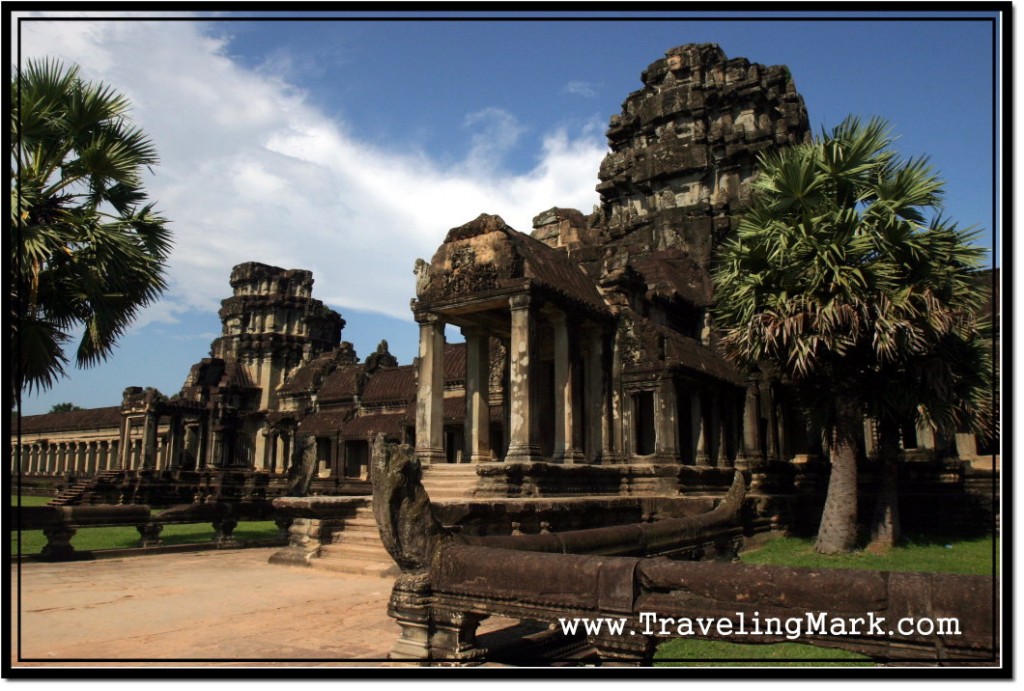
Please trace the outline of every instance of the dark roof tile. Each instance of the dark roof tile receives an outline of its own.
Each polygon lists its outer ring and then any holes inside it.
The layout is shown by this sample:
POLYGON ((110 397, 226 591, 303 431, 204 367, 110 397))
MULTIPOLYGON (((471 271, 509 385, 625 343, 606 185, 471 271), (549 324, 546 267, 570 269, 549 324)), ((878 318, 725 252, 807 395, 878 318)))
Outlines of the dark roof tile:
POLYGON ((120 426, 122 418, 120 405, 82 410, 21 417, 21 433, 38 433, 92 429, 116 428, 120 426))

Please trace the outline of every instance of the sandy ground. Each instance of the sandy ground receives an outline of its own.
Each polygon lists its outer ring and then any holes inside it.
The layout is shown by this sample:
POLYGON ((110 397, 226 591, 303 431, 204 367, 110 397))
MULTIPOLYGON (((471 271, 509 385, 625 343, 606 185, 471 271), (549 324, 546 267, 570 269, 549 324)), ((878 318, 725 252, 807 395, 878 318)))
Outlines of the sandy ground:
POLYGON ((11 566, 12 608, 12 667, 17 668, 40 666, 123 666, 266 665, 333 666, 338 664, 380 666, 398 636, 398 627, 385 611, 393 580, 267 564, 275 548, 156 555, 80 562, 22 564, 20 590, 17 563, 11 566))

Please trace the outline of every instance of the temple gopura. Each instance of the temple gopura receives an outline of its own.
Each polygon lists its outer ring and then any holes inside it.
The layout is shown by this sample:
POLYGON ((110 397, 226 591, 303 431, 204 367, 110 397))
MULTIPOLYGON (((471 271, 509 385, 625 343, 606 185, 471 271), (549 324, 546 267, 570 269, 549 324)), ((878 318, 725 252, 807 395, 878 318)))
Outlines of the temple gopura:
MULTIPOLYGON (((64 488, 67 502, 82 501, 97 475, 112 480, 148 475, 182 485, 177 498, 191 500, 194 490, 216 492, 223 473, 242 473, 247 491, 271 495, 295 490, 287 474, 311 460, 315 477, 305 491, 365 494, 371 441, 379 434, 410 446, 428 469, 461 465, 454 485, 436 479, 432 499, 605 495, 644 496, 726 490, 735 466, 769 479, 776 470, 789 475, 822 457, 819 434, 787 401, 786 388, 772 371, 740 372, 718 354, 710 308, 714 300, 709 271, 715 249, 734 229, 749 200, 759 152, 805 141, 809 136, 808 114, 787 68, 727 58, 718 46, 707 44, 674 47, 642 73, 642 88, 628 96, 606 132, 610 149, 599 170, 600 205, 589 215, 557 206, 536 215, 530 235, 510 227, 498 216, 486 214, 450 231, 430 261, 416 259, 413 313, 419 329, 419 356, 413 364, 399 365, 384 342, 362 361, 341 335, 345 320, 313 296, 311 272, 247 263, 235 267, 229 280, 233 293, 221 307, 222 333, 212 344, 210 356, 192 367, 178 393, 168 397, 153 389, 128 388, 120 406, 24 417, 20 440, 12 439, 12 469, 25 482, 64 488), (460 327, 465 343, 445 343, 446 324, 460 327)), ((984 462, 985 453, 968 433, 942 440, 926 427, 907 426, 902 439, 908 456, 984 462)), ((866 424, 864 456, 873 452, 870 424, 866 424)))

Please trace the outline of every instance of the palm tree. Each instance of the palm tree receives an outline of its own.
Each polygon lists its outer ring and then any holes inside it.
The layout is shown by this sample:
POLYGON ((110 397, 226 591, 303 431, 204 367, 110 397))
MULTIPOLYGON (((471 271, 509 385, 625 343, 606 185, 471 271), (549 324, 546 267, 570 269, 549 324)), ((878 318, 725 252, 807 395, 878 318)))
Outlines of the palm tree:
MULTIPOLYGON (((830 452, 831 473, 816 548, 821 554, 851 550, 857 538, 857 450, 865 416, 882 415, 888 430, 889 410, 901 416, 915 410, 933 418, 954 415, 955 403, 944 409, 929 397, 900 389, 913 404, 886 405, 894 386, 910 388, 911 371, 923 377, 925 363, 940 358, 952 339, 970 344, 978 340, 974 316, 981 298, 970 286, 970 275, 985 251, 969 244, 972 235, 941 217, 942 184, 924 159, 901 160, 893 149, 888 126, 877 118, 864 125, 857 118, 849 118, 815 141, 762 155, 749 212, 740 221, 735 236, 721 245, 713 275, 716 299, 716 322, 723 331, 722 347, 727 358, 751 368, 759 361, 772 362, 786 378, 799 401, 823 431, 823 440, 830 452)), ((927 392, 945 404, 952 400, 936 385, 927 392)))
POLYGON ((64 350, 73 340, 72 332, 81 329, 74 357, 78 366, 90 366, 108 357, 117 341, 141 308, 156 300, 165 287, 164 266, 172 244, 165 220, 155 213, 142 186, 141 172, 157 163, 155 148, 143 132, 128 121, 129 101, 106 85, 82 81, 77 67, 65 68, 59 61, 29 61, 24 69, 16 71, 12 82, 11 139, 11 224, 13 232, 12 333, 15 356, 14 394, 50 388, 64 373, 70 357, 64 350))

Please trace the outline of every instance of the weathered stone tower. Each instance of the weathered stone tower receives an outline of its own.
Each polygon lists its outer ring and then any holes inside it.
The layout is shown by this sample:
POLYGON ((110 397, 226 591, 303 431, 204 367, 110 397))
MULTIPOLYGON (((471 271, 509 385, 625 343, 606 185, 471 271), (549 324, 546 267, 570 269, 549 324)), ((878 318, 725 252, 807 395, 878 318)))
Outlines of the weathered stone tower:
POLYGON ((696 263, 707 266, 713 248, 735 224, 737 215, 749 202, 749 184, 756 171, 756 154, 767 148, 785 146, 802 141, 810 133, 806 108, 786 67, 754 64, 743 58, 727 59, 723 51, 715 44, 691 44, 667 50, 666 57, 651 64, 641 75, 644 86, 624 100, 621 114, 612 116, 607 134, 611 151, 599 170, 601 205, 596 224, 606 228, 614 244, 629 243, 635 257, 637 248, 654 251, 669 249, 685 250, 696 263))
POLYGON ((277 389, 299 365, 339 346, 341 331, 346 323, 339 314, 311 296, 313 280, 311 271, 293 269, 289 270, 250 261, 234 267, 230 279, 234 296, 223 300, 219 315, 222 321, 222 335, 211 344, 211 356, 227 360, 235 359, 244 367, 252 384, 261 389, 259 410, 277 408, 277 389))

